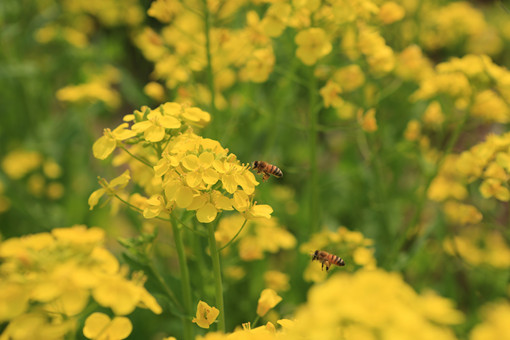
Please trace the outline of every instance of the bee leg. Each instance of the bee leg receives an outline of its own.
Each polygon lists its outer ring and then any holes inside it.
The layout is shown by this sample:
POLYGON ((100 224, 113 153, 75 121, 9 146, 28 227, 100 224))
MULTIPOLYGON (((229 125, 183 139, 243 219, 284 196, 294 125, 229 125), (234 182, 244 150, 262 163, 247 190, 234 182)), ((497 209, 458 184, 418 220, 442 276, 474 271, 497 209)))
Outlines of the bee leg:
POLYGON ((264 173, 263 177, 263 181, 265 181, 269 179, 270 177, 271 176, 267 173, 264 173))
POLYGON ((330 265, 329 261, 326 261, 326 271, 329 271, 330 265))

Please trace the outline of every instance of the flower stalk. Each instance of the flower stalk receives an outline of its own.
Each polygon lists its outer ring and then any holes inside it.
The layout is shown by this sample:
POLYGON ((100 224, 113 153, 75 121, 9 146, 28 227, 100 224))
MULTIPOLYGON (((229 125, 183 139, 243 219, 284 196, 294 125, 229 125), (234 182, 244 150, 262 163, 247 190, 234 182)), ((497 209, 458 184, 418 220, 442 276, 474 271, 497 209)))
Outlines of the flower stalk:
POLYGON ((215 233, 215 227, 217 223, 208 223, 209 241, 209 248, 213 266, 214 280, 215 285, 216 305, 220 312, 218 319, 218 331, 225 332, 225 319, 224 306, 223 291, 221 269, 220 262, 219 251, 216 244, 215 233))
POLYGON ((182 236, 182 231, 176 219, 172 217, 172 227, 178 258, 181 276, 181 287, 182 291, 183 299, 184 310, 187 317, 183 318, 183 331, 185 340, 189 340, 193 339, 193 331, 192 324, 188 318, 188 316, 193 315, 192 308, 191 287, 189 271, 187 265, 186 256, 184 250, 184 246, 182 236))
POLYGON ((318 115, 319 111, 317 107, 318 99, 317 81, 314 75, 314 68, 310 68, 309 87, 309 97, 308 129, 309 149, 309 162, 310 166, 309 195, 309 234, 313 234, 318 230, 319 220, 319 206, 318 183, 317 151, 318 115))

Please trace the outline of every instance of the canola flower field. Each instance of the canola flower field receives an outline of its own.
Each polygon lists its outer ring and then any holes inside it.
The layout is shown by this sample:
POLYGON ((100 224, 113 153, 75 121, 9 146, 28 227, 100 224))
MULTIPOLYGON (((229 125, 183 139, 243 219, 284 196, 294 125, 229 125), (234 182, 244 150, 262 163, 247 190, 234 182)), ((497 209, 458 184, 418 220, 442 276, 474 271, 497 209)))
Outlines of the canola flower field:
POLYGON ((312 340, 459 339, 479 340, 510 339, 510 70, 510 3, 505 1, 373 0, 8 0, 0 2, 0 194, 0 340, 49 339, 251 340, 292 339, 312 340))

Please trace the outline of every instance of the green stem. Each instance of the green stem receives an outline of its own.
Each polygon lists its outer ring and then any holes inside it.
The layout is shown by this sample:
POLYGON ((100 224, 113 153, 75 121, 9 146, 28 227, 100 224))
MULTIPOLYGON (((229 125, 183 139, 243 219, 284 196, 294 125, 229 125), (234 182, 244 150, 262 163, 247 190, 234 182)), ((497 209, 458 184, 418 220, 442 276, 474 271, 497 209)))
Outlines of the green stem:
POLYGON ((207 78, 209 90, 211 94, 210 107, 211 114, 215 117, 216 112, 215 99, 214 76, 212 66, 211 41, 210 34, 211 26, 211 22, 210 13, 208 7, 207 0, 203 0, 204 7, 205 41, 206 46, 205 47, 206 51, 207 65, 206 70, 207 74, 207 78))
MULTIPOLYGON (((181 282, 184 310, 186 315, 189 316, 193 315, 192 310, 192 305, 191 286, 189 273, 187 265, 186 256, 184 250, 184 246, 181 231, 182 231, 176 220, 172 217, 172 223, 171 223, 173 231, 175 244, 176 247, 181 275, 181 282)), ((193 340, 193 330, 191 321, 187 318, 182 319, 183 324, 184 340, 193 340)))
POLYGON ((251 329, 255 328, 258 323, 260 319, 260 317, 261 316, 257 315, 253 322, 250 326, 251 329))
POLYGON ((242 225, 238 231, 230 241, 226 243, 223 247, 219 248, 219 252, 220 252, 224 249, 228 247, 238 236, 241 232, 245 226, 248 220, 246 219, 245 219, 242 225))
POLYGON ((219 252, 217 248, 215 236, 215 223, 208 223, 209 239, 209 248, 213 266, 214 280, 215 284, 216 306, 220 312, 218 318, 218 330, 225 333, 225 325, 224 302, 223 295, 222 278, 220 262, 219 252))
POLYGON ((310 175, 309 182, 309 207, 310 211, 309 220, 309 233, 313 234, 317 231, 320 223, 319 210, 318 179, 317 152, 317 133, 318 115, 319 111, 317 107, 318 99, 318 94, 316 78, 314 76, 314 68, 310 68, 309 87, 309 101, 308 128, 309 150, 310 175))
POLYGON ((142 158, 137 156, 130 152, 127 148, 122 145, 119 147, 122 149, 130 155, 130 156, 144 164, 152 168, 155 166, 150 163, 150 162, 142 158))

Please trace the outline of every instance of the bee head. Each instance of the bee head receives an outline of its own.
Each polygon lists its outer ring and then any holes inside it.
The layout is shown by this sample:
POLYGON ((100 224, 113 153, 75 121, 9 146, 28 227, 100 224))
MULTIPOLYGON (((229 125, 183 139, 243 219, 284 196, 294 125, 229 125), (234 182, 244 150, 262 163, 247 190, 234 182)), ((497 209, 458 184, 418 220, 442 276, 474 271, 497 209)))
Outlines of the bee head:
POLYGON ((252 168, 257 168, 259 164, 259 161, 254 161, 252 164, 252 168))
POLYGON ((314 252, 309 254, 312 255, 312 260, 314 260, 318 258, 318 255, 319 251, 317 250, 314 252))

